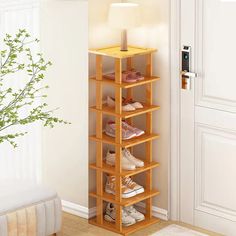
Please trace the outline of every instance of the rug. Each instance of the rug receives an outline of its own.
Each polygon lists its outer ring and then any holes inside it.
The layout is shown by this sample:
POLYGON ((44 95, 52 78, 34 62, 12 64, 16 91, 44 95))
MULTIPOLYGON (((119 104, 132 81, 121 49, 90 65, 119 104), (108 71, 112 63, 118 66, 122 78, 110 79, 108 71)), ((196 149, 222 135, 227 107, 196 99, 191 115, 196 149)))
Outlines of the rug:
POLYGON ((206 236, 208 235, 189 229, 178 225, 172 224, 154 234, 151 235, 154 236, 206 236))

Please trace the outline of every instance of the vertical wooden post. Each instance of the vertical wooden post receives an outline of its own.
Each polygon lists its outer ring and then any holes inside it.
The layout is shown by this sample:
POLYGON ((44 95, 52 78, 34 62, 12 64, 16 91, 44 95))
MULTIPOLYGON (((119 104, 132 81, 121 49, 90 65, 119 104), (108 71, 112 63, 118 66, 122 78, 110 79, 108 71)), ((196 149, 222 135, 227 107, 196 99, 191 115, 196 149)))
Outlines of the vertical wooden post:
MULTIPOLYGON (((116 197, 115 195, 116 201, 120 202, 122 199, 122 194, 121 190, 122 188, 122 179, 120 174, 122 170, 121 160, 122 158, 122 150, 121 146, 122 142, 122 120, 121 116, 117 116, 119 117, 116 117, 116 135, 115 139, 116 143, 116 149, 115 147, 116 153, 116 197)), ((122 111, 122 88, 117 86, 115 90, 115 98, 116 104, 115 109, 117 114, 121 115, 122 111)), ((115 79, 116 83, 121 84, 122 82, 122 60, 120 59, 115 59, 115 79)), ((116 229, 120 231, 122 231, 122 206, 120 205, 116 205, 116 229)))
MULTIPOLYGON (((129 70, 133 69, 133 62, 131 57, 129 57, 128 59, 127 57, 126 65, 126 69, 129 70)), ((133 88, 128 88, 127 91, 127 99, 129 99, 133 98, 133 88)))
MULTIPOLYGON (((133 69, 133 62, 132 57, 128 57, 130 58, 127 58, 126 65, 126 69, 129 70, 133 69)), ((128 99, 133 99, 133 88, 128 88, 127 91, 127 99, 130 100, 128 99)), ((131 125, 133 125, 133 118, 128 118, 126 121, 131 125)), ((132 147, 130 148, 129 148, 131 153, 133 154, 133 147, 132 147)))
MULTIPOLYGON (((128 59, 127 57, 126 64, 126 69, 129 70, 133 69, 133 61, 131 57, 129 57, 128 59)), ((128 88, 127 91, 126 99, 128 99, 128 100, 133 98, 133 88, 128 88)), ((133 124, 133 120, 132 118, 128 118, 127 121, 131 126, 133 124)))
MULTIPOLYGON (((96 121, 97 119, 96 126, 96 137, 100 139, 102 139, 102 128, 103 124, 102 119, 102 82, 101 84, 102 76, 102 56, 98 55, 96 57, 96 107, 98 110, 96 114, 96 121)), ((103 173, 101 170, 97 170, 96 175, 97 196, 102 196, 97 198, 97 221, 99 224, 103 224, 103 201, 101 197, 102 197, 103 193, 103 173)), ((103 162, 102 164, 103 156, 103 148, 102 141, 97 141, 96 144, 96 166, 102 168, 103 162)))
MULTIPOLYGON (((150 83, 146 85, 146 104, 148 105, 152 105, 153 101, 152 87, 152 83, 150 83)), ((152 54, 148 54, 146 57, 146 76, 148 76, 148 77, 152 76, 152 54)), ((146 114, 146 132, 147 134, 151 134, 152 132, 152 112, 150 112, 146 114)), ((146 159, 147 163, 151 163, 152 161, 152 141, 148 141, 146 144, 146 159)), ((151 191, 152 189, 152 170, 148 170, 146 173, 146 191, 151 191)), ((152 216, 152 199, 150 198, 146 200, 146 217, 150 219, 152 216)))

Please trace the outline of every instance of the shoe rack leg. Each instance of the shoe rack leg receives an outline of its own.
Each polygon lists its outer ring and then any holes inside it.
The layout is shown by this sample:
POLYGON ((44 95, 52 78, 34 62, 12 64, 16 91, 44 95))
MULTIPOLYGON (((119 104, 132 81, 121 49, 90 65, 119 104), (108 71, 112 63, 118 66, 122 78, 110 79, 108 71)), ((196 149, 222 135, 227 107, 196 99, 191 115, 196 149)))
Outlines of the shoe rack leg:
MULTIPOLYGON (((102 83, 100 82, 102 79, 102 56, 98 55, 100 56, 96 56, 96 104, 96 108, 100 110, 102 109, 102 83)), ((97 170, 96 175, 97 196, 102 196, 103 192, 103 173, 101 170, 97 170)), ((96 164, 97 166, 102 168, 103 152, 103 147, 102 142, 97 142, 96 145, 96 164)), ((96 114, 97 125, 96 126, 96 134, 97 138, 102 138, 102 128, 103 124, 102 119, 102 112, 98 111, 96 114)), ((101 198, 97 198, 97 221, 99 224, 103 224, 103 201, 101 198)))
MULTIPOLYGON (((122 179, 120 175, 122 168, 121 162, 122 158, 122 150, 121 146, 122 142, 122 121, 121 117, 116 117, 116 139, 115 137, 116 143, 116 200, 120 202, 122 199, 122 192, 121 194, 122 188, 122 179)), ((122 112, 122 90, 120 87, 116 87, 115 92, 115 98, 116 104, 115 109, 117 114, 121 114, 122 112)), ((115 59, 115 77, 116 83, 121 83, 122 81, 122 60, 120 59, 115 59)), ((120 205, 116 205, 116 228, 118 231, 122 231, 122 206, 120 205)))
MULTIPOLYGON (((152 105, 153 101, 152 84, 151 82, 150 84, 146 85, 146 101, 147 105, 152 105)), ((148 134, 152 133, 152 127, 153 121, 152 116, 152 112, 146 114, 146 133, 148 134)), ((152 76, 152 54, 150 54, 146 56, 146 76, 152 76)), ((146 143, 146 161, 149 163, 153 162, 152 161, 152 141, 150 141, 146 143)), ((152 170, 148 170, 146 173, 146 189, 147 191, 151 191, 152 189, 152 170)), ((150 198, 146 200, 146 217, 150 219, 152 216, 152 199, 150 198)))
MULTIPOLYGON (((121 162, 122 153, 122 149, 118 144, 116 147, 116 183, 116 197, 115 195, 116 201, 117 201, 121 202, 122 198, 122 187, 121 189, 122 183, 122 179, 120 175, 118 174, 120 173, 122 169, 121 162)), ((120 205, 116 205, 116 229, 120 231, 122 231, 122 206, 120 205)), ((117 121, 119 126, 120 122, 120 121, 117 121)), ((118 118, 116 118, 120 120, 122 119, 118 118)))

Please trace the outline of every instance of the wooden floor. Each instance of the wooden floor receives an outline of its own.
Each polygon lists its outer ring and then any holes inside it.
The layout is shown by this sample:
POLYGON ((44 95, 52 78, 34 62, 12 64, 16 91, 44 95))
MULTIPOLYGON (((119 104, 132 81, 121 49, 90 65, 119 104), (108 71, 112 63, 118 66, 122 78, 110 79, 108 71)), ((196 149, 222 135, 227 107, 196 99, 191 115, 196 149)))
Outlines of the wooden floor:
MULTIPOLYGON (((98 227, 88 224, 87 220, 65 213, 63 215, 63 236, 117 236, 119 235, 102 229, 98 227)), ((161 222, 152 226, 148 227, 148 228, 132 234, 132 236, 148 236, 171 224, 176 224, 184 226, 209 235, 212 236, 221 236, 220 234, 212 233, 208 231, 204 230, 184 224, 181 223, 161 221, 161 222)))

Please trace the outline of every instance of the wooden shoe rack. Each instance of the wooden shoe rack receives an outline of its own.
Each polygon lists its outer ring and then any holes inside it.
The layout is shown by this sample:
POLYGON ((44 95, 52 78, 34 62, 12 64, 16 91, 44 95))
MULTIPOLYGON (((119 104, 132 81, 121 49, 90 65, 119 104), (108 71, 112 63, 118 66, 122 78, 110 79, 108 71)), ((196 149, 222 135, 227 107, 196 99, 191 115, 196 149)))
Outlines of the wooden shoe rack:
POLYGON ((152 54, 156 52, 156 49, 129 46, 128 51, 122 52, 119 46, 115 46, 105 48, 88 50, 91 54, 95 54, 96 58, 96 77, 89 80, 96 82, 96 106, 90 108, 91 111, 96 113, 96 134, 90 137, 91 140, 96 142, 96 163, 89 164, 90 169, 96 170, 96 192, 89 192, 89 196, 96 199, 96 217, 89 220, 89 223, 123 235, 128 235, 136 231, 158 222, 158 219, 152 216, 152 198, 160 193, 152 187, 152 173, 153 169, 159 166, 159 163, 153 161, 152 154, 152 140, 159 138, 158 134, 153 133, 152 127, 153 119, 152 112, 157 110, 161 107, 152 104, 153 91, 152 93, 153 82, 158 81, 160 78, 152 75, 152 54), (136 169, 132 171, 122 170, 121 160, 122 148, 131 148, 144 142, 146 146, 146 154, 144 167, 136 169), (123 199, 121 195, 122 177, 127 176, 133 176, 143 172, 146 174, 145 192, 130 198, 123 199), (143 80, 137 82, 131 83, 122 82, 122 63, 125 59, 127 71, 133 68, 133 58, 136 56, 144 56, 146 59, 146 73, 143 80), (143 108, 128 112, 122 112, 122 90, 127 89, 127 98, 133 98, 133 87, 142 85, 145 86, 146 97, 146 101, 143 108), (132 124, 132 118, 142 114, 146 114, 146 129, 144 135, 124 141, 122 139, 122 120, 126 119, 128 123, 132 124), (145 200, 145 220, 128 227, 122 227, 122 207, 135 204, 145 200), (115 108, 113 109, 102 103, 102 93, 104 83, 113 86, 115 90, 115 108), (115 59, 115 80, 110 80, 103 77, 103 55, 115 59), (112 138, 103 133, 103 113, 114 117, 116 126, 116 137, 112 138), (114 145, 116 154, 116 160, 115 167, 112 167, 103 162, 103 144, 109 144, 114 145), (105 202, 110 202, 115 204, 116 208, 116 223, 110 223, 105 221, 103 211, 105 202), (116 192, 115 196, 104 192, 104 174, 110 174, 116 176, 116 192))

